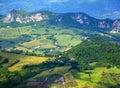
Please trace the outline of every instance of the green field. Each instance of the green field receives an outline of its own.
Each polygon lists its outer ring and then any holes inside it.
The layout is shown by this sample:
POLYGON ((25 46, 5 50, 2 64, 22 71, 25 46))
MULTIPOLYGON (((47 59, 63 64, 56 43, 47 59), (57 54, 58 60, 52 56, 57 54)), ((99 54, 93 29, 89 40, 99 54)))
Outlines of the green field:
POLYGON ((14 27, 16 28, 12 27, 8 26, 10 27, 2 28, 0 28, 0 40, 1 40, 0 42, 1 48, 8 50, 8 49, 11 50, 17 50, 30 52, 30 53, 35 51, 36 52, 37 50, 37 54, 41 55, 42 54, 47 54, 42 52, 46 52, 45 49, 48 51, 51 49, 54 49, 56 52, 56 50, 61 52, 62 50, 62 52, 78 44, 82 41, 82 36, 77 34, 74 30, 68 29, 66 28, 65 30, 64 28, 62 29, 59 27, 53 26, 52 28, 52 26, 48 28, 46 27, 41 27, 39 28, 30 26, 14 27), (39 52, 41 53, 38 53, 39 52))
POLYGON ((33 31, 32 30, 31 26, 25 26, 27 27, 23 27, 11 28, 13 27, 5 28, 0 28, 0 38, 3 39, 13 39, 19 37, 20 35, 29 34, 33 31))
POLYGON ((63 34, 59 35, 55 35, 55 39, 57 40, 58 44, 58 45, 63 46, 68 46, 68 47, 77 45, 78 44, 82 41, 80 41, 80 36, 74 36, 66 34, 63 34))
MULTIPOLYGON (((99 83, 101 80, 102 74, 105 73, 112 74, 110 73, 116 74, 120 74, 120 69, 116 67, 113 67, 108 69, 104 67, 99 67, 97 68, 93 69, 95 70, 85 70, 87 71, 85 72, 74 72, 72 73, 75 79, 78 83, 79 84, 79 88, 84 88, 86 86, 90 87, 95 86, 99 86, 98 88, 106 88, 107 87, 102 86, 100 87, 100 84, 99 83), (86 72, 91 72, 90 75, 87 73, 86 72)), ((114 84, 114 81, 113 82, 114 84)))

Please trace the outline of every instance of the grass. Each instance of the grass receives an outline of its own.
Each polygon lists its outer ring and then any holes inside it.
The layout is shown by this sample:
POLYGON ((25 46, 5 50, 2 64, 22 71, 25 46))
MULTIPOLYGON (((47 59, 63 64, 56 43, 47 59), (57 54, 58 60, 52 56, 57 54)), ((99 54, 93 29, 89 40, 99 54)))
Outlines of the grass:
POLYGON ((102 77, 102 73, 108 70, 107 69, 103 67, 100 67, 93 70, 89 70, 89 73, 90 71, 93 72, 91 73, 91 80, 89 74, 87 74, 83 72, 79 72, 77 73, 76 71, 75 74, 72 74, 76 78, 74 79, 77 83, 78 84, 78 88, 94 88, 95 87, 95 88, 107 88, 97 83, 100 81, 100 79, 102 77), (76 74, 76 75, 75 75, 76 74))
POLYGON ((29 42, 24 42, 26 43, 20 44, 24 47, 29 48, 34 48, 38 46, 40 46, 40 48, 55 48, 54 44, 53 46, 53 41, 48 39, 41 39, 39 40, 33 40, 29 42))
POLYGON ((45 32, 46 28, 41 28, 33 30, 31 34, 39 34, 43 35, 47 32, 46 31, 45 32))
POLYGON ((107 88, 98 84, 87 81, 81 80, 76 79, 75 81, 77 82, 78 86, 77 88, 107 88))
POLYGON ((9 68, 10 71, 14 71, 21 70, 21 68, 25 65, 30 65, 39 64, 49 59, 47 57, 43 57, 31 56, 26 56, 22 58, 19 60, 21 61, 11 67, 9 67, 9 68))
POLYGON ((65 46, 69 45, 69 42, 67 41, 70 41, 72 37, 71 35, 55 35, 55 38, 60 46, 65 46))
POLYGON ((51 49, 49 48, 53 48, 57 47, 52 44, 45 44, 44 46, 44 43, 41 47, 46 49, 47 48, 51 49))
POLYGON ((54 36, 58 43, 58 45, 63 46, 68 46, 66 47, 74 46, 80 43, 81 42, 80 37, 80 36, 68 34, 58 34, 60 35, 56 35, 54 36))
POLYGON ((120 73, 120 69, 116 67, 113 67, 109 69, 105 72, 108 73, 120 73))
POLYGON ((22 44, 21 45, 27 48, 35 47, 36 46, 40 46, 41 42, 38 40, 33 40, 29 42, 26 42, 22 44))
POLYGON ((1 55, 3 59, 8 58, 8 62, 2 65, 6 67, 9 66, 17 60, 19 60, 21 58, 25 58, 27 56, 23 55, 16 54, 10 53, 6 53, 0 52, 0 57, 1 55))
POLYGON ((102 75, 103 72, 108 73, 120 73, 120 69, 116 67, 112 67, 108 69, 104 67, 97 67, 99 68, 95 68, 94 70, 89 70, 91 73, 91 81, 89 75, 89 74, 82 72, 77 72, 74 74, 72 75, 77 79, 78 79, 82 81, 87 81, 91 83, 98 83, 100 80, 102 76, 102 75))
POLYGON ((41 48, 55 48, 55 45, 54 45, 52 40, 46 39, 42 39, 40 40, 41 44, 41 48))
POLYGON ((75 77, 76 77, 81 80, 90 81, 96 83, 98 83, 99 82, 103 72, 105 72, 109 70, 110 69, 108 69, 104 67, 101 67, 97 68, 93 69, 95 70, 89 70, 89 72, 91 72, 90 76, 91 74, 91 80, 89 74, 82 72, 78 72, 75 77))
POLYGON ((56 74, 62 75, 68 72, 68 71, 70 67, 71 66, 64 66, 60 67, 55 67, 55 68, 44 71, 41 73, 35 76, 34 78, 39 78, 39 77, 51 75, 56 74))
POLYGON ((48 57, 43 57, 31 56, 23 55, 19 54, 7 53, 0 52, 0 56, 2 56, 2 60, 5 60, 3 59, 8 58, 8 62, 3 64, 1 64, 5 67, 9 67, 7 68, 11 71, 16 71, 21 70, 21 68, 25 65, 30 65, 39 64, 43 62, 48 60, 48 57), (15 61, 19 60, 19 62, 10 67, 7 66, 9 66, 15 62, 17 62, 15 61))
POLYGON ((112 67, 108 69, 104 67, 99 67, 101 68, 95 68, 97 69, 93 70, 93 72, 91 76, 92 78, 92 82, 96 82, 95 83, 99 82, 103 72, 108 73, 120 73, 120 69, 116 67, 112 67))
POLYGON ((11 28, 13 27, 7 28, 0 28, 0 38, 3 39, 12 39, 17 38, 21 35, 26 34, 30 34, 32 31, 32 27, 30 26, 25 26, 27 27, 23 27, 11 28))
POLYGON ((74 46, 81 43, 82 41, 79 39, 71 39, 69 42, 70 46, 74 46))
POLYGON ((103 72, 107 71, 107 68, 103 67, 98 67, 100 68, 95 68, 92 73, 91 76, 92 80, 91 78, 91 81, 96 83, 99 82, 103 72))

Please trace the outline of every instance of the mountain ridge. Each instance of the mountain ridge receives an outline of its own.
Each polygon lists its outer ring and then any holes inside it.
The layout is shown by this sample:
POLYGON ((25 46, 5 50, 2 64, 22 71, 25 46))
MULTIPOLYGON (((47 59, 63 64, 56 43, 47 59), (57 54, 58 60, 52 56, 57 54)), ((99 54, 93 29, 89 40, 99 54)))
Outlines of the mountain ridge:
POLYGON ((120 33, 120 20, 118 19, 114 20, 110 19, 97 19, 86 14, 81 12, 73 13, 55 13, 48 11, 41 11, 30 13, 24 11, 16 10, 11 10, 6 17, 3 18, 3 23, 7 23, 16 22, 23 24, 26 24, 30 22, 40 22, 45 20, 49 22, 52 25, 62 25, 67 27, 80 28, 89 30, 98 31, 104 31, 108 32, 109 31, 111 33, 120 33))

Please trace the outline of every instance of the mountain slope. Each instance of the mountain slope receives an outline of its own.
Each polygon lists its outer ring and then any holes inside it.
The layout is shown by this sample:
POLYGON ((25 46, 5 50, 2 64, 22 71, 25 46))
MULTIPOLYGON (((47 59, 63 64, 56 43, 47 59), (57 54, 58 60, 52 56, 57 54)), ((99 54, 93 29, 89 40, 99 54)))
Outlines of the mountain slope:
POLYGON ((80 64, 86 64, 86 66, 90 64, 91 63, 96 62, 96 67, 97 65, 100 66, 120 66, 119 63, 120 65, 120 46, 119 46, 116 44, 103 39, 98 37, 93 38, 89 39, 88 39, 83 42, 80 44, 74 47, 66 52, 65 51, 65 55, 64 53, 65 57, 70 58, 70 60, 76 61, 80 64))
POLYGON ((54 13, 47 11, 42 11, 31 13, 29 13, 25 11, 17 10, 19 11, 15 10, 13 10, 4 18, 3 22, 6 23, 16 22, 24 24, 31 22, 40 22, 46 20, 52 25, 63 26, 77 28, 86 29, 84 30, 100 31, 111 31, 111 33, 116 33, 120 32, 120 20, 103 19, 97 19, 93 17, 91 17, 88 15, 87 14, 78 12, 79 13, 54 13))

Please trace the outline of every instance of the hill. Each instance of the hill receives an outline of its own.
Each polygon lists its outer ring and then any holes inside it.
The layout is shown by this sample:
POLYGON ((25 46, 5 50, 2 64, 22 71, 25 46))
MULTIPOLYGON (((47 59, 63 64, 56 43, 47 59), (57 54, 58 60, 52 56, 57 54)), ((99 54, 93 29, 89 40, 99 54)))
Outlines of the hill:
POLYGON ((91 88, 119 88, 120 78, 119 80, 120 74, 120 50, 120 46, 115 43, 108 41, 105 39, 98 37, 93 37, 83 41, 82 43, 75 46, 69 50, 64 52, 58 56, 49 57, 49 59, 45 57, 40 57, 23 55, 19 54, 10 53, 0 52, 1 59, 0 61, 1 65, 0 70, 1 70, 0 75, 0 77, 5 77, 0 80, 0 87, 7 88, 5 85, 7 83, 10 88, 16 87, 23 88, 27 88, 38 87, 47 88, 58 87, 56 88, 64 87, 69 88, 73 87, 84 88, 86 87, 91 88))
POLYGON ((104 39, 98 37, 94 37, 92 38, 88 38, 88 39, 84 41, 80 44, 74 47, 66 52, 65 53, 64 55, 68 57, 66 58, 69 58, 74 61, 74 60, 78 62, 80 64, 89 64, 95 62, 96 64, 96 66, 118 66, 119 68, 120 56, 120 46, 114 43, 104 39))
POLYGON ((0 29, 0 50, 3 52, 0 52, 0 71, 1 69, 0 77, 3 79, 0 79, 0 87, 7 88, 5 84, 7 84, 11 88, 15 87, 24 88, 22 87, 28 88, 33 87, 52 88, 54 87, 59 88, 64 87, 69 88, 73 87, 80 88, 87 88, 85 87, 92 88, 119 88, 120 78, 119 80, 120 74, 120 46, 115 43, 120 43, 119 27, 120 29, 120 20, 102 19, 98 19, 91 17, 84 13, 54 13, 47 11, 41 11, 33 13, 29 13, 25 11, 19 11, 13 10, 5 17, 1 16, 0 29), (9 82, 12 83, 13 84, 9 84, 9 82), (17 81, 15 80, 20 79, 17 81))
MULTIPOLYGON (((118 88, 120 87, 119 84, 120 79, 119 78, 117 79, 120 75, 120 46, 115 43, 111 42, 99 37, 93 37, 84 41, 80 44, 79 44, 71 49, 63 53, 63 55, 59 56, 57 60, 58 62, 63 63, 65 64, 63 65, 69 65, 73 68, 71 68, 71 72, 74 78, 78 80, 80 83, 84 83, 85 81, 87 87, 90 88, 90 86, 94 86, 93 88, 96 86, 98 88, 118 88), (87 83, 89 82, 93 84, 91 84, 87 83), (101 85, 101 87, 99 86, 97 85, 101 85)), ((83 86, 82 88, 84 88, 83 86)))

